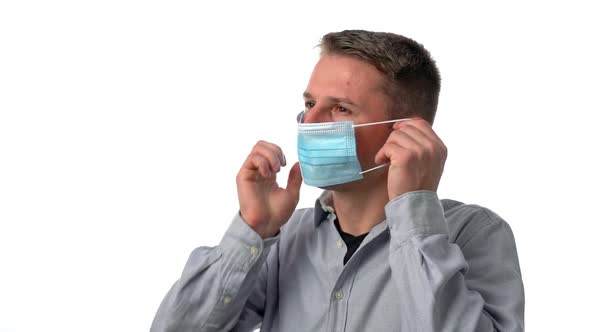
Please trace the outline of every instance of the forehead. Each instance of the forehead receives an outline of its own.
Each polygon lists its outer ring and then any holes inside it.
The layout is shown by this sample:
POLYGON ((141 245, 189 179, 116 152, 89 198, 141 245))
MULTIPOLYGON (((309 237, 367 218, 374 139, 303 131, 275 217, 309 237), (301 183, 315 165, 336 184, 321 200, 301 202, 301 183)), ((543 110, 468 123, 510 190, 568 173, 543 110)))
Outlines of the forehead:
POLYGON ((383 75, 374 67, 370 64, 361 60, 349 56, 333 55, 323 55, 315 66, 310 78, 307 91, 316 98, 325 95, 344 97, 352 99, 363 99, 373 96, 377 93, 382 93, 383 75))

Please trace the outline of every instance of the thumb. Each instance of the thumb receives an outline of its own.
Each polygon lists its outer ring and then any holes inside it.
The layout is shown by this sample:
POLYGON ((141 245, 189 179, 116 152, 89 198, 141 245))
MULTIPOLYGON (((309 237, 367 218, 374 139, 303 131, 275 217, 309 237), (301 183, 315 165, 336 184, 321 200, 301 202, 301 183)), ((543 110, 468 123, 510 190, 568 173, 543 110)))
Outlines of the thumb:
POLYGON ((301 187, 302 181, 302 176, 298 161, 291 168, 289 173, 287 185, 286 189, 289 193, 295 197, 299 197, 299 192, 301 187))
POLYGON ((382 147, 378 152, 375 157, 374 160, 376 164, 384 164, 390 162, 389 158, 386 156, 384 147, 382 147))

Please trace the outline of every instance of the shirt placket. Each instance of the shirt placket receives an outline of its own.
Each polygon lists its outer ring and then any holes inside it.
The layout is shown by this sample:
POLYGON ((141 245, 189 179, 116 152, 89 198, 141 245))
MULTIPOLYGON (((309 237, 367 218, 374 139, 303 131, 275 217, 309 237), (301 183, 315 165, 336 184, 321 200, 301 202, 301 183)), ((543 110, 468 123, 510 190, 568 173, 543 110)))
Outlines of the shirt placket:
MULTIPOLYGON (((353 276, 357 266, 348 266, 348 264, 342 268, 331 291, 328 317, 328 322, 326 331, 344 331, 345 329, 347 316, 347 306, 352 287, 351 276, 353 276)), ((330 230, 331 234, 330 238, 335 239, 328 245, 331 246, 330 250, 334 252, 336 257, 343 257, 346 253, 347 249, 346 245, 338 233, 335 227, 331 227, 330 230)), ((336 216, 332 214, 328 216, 328 222, 333 223, 336 216)), ((338 262, 343 263, 342 258, 338 262)))

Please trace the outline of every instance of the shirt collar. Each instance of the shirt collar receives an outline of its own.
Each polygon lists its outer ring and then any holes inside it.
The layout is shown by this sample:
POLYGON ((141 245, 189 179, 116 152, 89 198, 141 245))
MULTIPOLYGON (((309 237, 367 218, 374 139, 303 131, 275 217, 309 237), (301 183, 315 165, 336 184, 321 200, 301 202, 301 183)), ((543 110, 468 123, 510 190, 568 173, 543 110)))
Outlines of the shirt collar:
POLYGON ((316 228, 323 221, 327 218, 329 214, 335 213, 333 206, 332 191, 323 191, 322 193, 316 201, 314 211, 314 221, 316 228))

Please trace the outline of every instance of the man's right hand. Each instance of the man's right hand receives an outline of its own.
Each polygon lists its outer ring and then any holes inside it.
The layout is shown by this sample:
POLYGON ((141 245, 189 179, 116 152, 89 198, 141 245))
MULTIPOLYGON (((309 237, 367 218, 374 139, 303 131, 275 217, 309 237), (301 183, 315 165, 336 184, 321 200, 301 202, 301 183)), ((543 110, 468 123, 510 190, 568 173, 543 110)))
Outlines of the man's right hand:
POLYGON ((236 178, 241 217, 263 238, 272 237, 278 233, 280 227, 288 221, 294 211, 299 199, 299 194, 302 181, 299 164, 295 163, 290 170, 286 189, 279 187, 276 181, 276 175, 282 167, 287 165, 283 152, 277 145, 260 140, 254 147, 241 168, 236 178))

